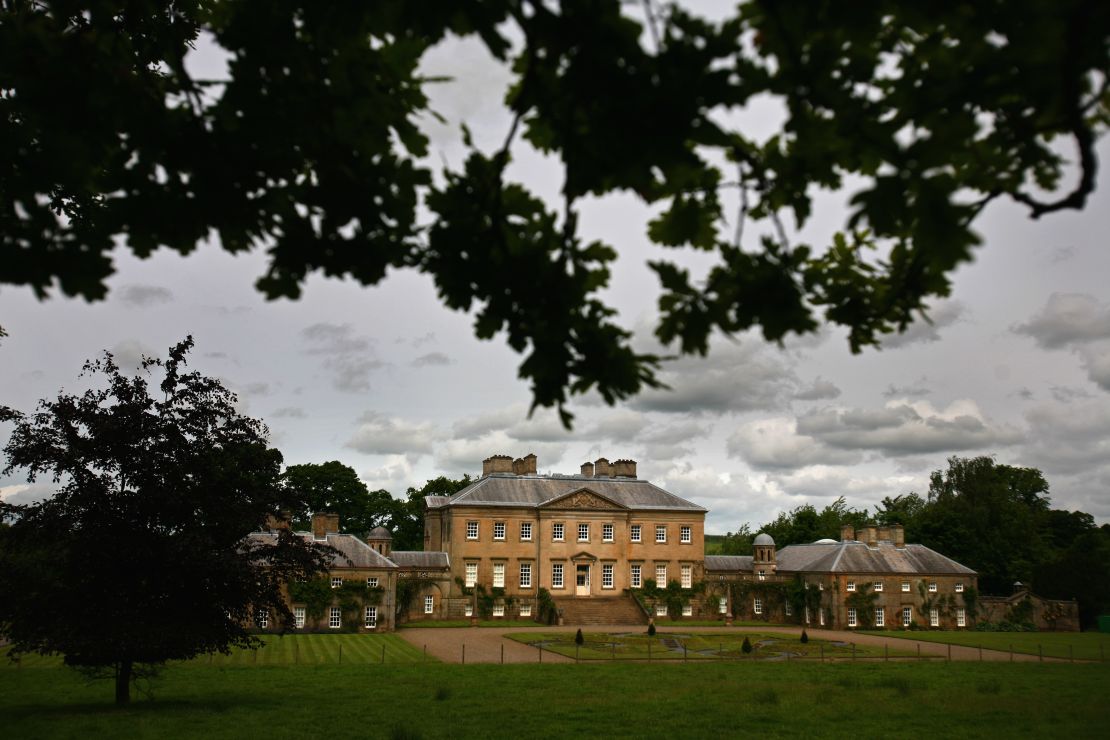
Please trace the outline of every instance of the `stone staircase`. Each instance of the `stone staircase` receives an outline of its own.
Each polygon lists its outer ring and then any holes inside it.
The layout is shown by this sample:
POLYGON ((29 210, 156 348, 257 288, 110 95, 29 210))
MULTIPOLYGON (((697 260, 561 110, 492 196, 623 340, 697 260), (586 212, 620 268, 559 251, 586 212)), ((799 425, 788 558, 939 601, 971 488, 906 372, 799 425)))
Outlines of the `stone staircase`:
POLYGON ((563 625, 572 626, 620 625, 647 624, 647 618, 640 607, 631 596, 614 596, 610 597, 558 597, 554 599, 557 608, 562 611, 563 625))

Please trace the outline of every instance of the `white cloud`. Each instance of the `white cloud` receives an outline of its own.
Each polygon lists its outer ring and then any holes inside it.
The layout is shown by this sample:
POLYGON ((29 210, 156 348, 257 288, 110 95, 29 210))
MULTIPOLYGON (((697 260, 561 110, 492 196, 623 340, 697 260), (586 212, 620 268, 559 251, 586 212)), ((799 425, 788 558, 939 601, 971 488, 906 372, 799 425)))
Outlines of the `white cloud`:
POLYGON ((360 425, 344 446, 363 453, 375 455, 394 454, 416 454, 432 452, 434 442, 441 436, 431 423, 415 423, 396 417, 388 417, 369 411, 360 418, 360 425))
POLYGON ((841 389, 832 382, 824 379, 818 376, 809 387, 801 389, 793 395, 796 400, 830 400, 839 397, 842 393, 841 389))
POLYGON ((1110 306, 1102 304, 1089 294, 1075 293, 1053 293, 1040 313, 1036 314, 1026 323, 1014 327, 1014 332, 1032 337, 1039 346, 1048 349, 1056 349, 1104 339, 1110 339, 1110 306))
POLYGON ((959 322, 967 311, 967 307, 963 303, 953 300, 944 300, 927 309, 927 317, 918 317, 902 333, 889 335, 882 338, 881 347, 885 349, 895 349, 918 343, 938 342, 941 338, 940 330, 959 322))
POLYGON ((832 448, 811 437, 797 434, 797 421, 792 418, 779 417, 758 420, 742 425, 727 438, 726 446, 729 456, 743 459, 755 468, 767 470, 780 469, 793 469, 819 464, 850 464, 859 462, 862 456, 859 452, 832 448))
POLYGON ((114 345, 110 351, 117 365, 124 371, 136 370, 141 367, 143 356, 155 357, 156 353, 149 346, 135 339, 125 339, 114 345))

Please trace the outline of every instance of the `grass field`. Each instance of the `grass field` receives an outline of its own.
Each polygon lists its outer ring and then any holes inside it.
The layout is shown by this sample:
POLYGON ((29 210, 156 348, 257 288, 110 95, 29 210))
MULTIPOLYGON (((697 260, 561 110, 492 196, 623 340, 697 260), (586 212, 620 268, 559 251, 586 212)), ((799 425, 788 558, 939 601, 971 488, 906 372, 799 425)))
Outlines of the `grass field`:
POLYGON ((0 713, 6 738, 193 738, 237 740, 327 737, 416 738, 522 737, 537 738, 594 737, 635 738, 714 737, 756 733, 764 737, 864 737, 886 735, 963 737, 1032 736, 1093 737, 1101 735, 1110 719, 1104 688, 1110 681, 1110 664, 778 663, 737 661, 711 663, 499 665, 392 664, 236 665, 208 669, 194 662, 170 667, 153 686, 152 698, 139 697, 122 711, 112 707, 112 686, 106 682, 87 683, 75 672, 59 667, 0 667, 0 713))
POLYGON ((1038 655, 1040 650, 1047 657, 1082 660, 1101 660, 1110 659, 1110 634, 1090 632, 1080 633, 1070 632, 1040 632, 1032 633, 956 631, 868 631, 864 633, 916 641, 958 645, 988 649, 1038 655))
POLYGON ((914 649, 885 651, 882 647, 852 646, 848 644, 815 639, 803 644, 795 637, 778 634, 744 633, 659 633, 653 637, 640 633, 583 633, 584 645, 576 646, 574 634, 566 632, 556 633, 533 632, 505 635, 511 639, 531 645, 540 645, 547 650, 581 660, 726 660, 746 659, 750 660, 835 659, 898 657, 916 656, 914 649), (750 654, 742 653, 742 645, 746 636, 754 648, 750 654))
MULTIPOLYGON (((254 666, 277 666, 346 664, 409 663, 435 660, 425 657, 421 649, 392 634, 289 634, 284 636, 265 637, 265 646, 256 651, 236 649, 229 655, 202 656, 189 661, 172 663, 170 667, 222 668, 254 666)), ((53 656, 21 655, 19 668, 12 666, 7 656, 7 649, 0 649, 0 669, 20 671, 25 668, 56 667, 61 666, 61 659, 53 656)))

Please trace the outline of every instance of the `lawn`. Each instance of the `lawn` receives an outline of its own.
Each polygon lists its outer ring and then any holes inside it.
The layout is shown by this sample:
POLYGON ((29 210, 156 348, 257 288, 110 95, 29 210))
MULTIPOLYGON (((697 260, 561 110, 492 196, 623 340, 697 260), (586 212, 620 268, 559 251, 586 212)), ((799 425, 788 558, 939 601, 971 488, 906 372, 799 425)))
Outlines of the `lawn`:
POLYGON ((1045 657, 1068 658, 1099 661, 1110 658, 1110 634, 1091 632, 987 632, 965 631, 868 631, 864 634, 926 642, 943 643, 988 649, 1038 655, 1041 650, 1045 657))
POLYGON ((584 642, 582 646, 575 645, 575 634, 567 632, 555 633, 531 632, 507 634, 508 638, 580 660, 693 660, 747 659, 752 660, 831 659, 916 657, 916 651, 911 648, 902 651, 870 646, 856 646, 846 643, 811 638, 806 644, 794 636, 754 632, 704 633, 685 634, 674 632, 659 632, 652 638, 642 632, 630 633, 583 633, 584 642), (746 655, 741 648, 746 636, 754 648, 746 655))
POLYGON ((139 697, 122 711, 111 706, 112 688, 107 682, 87 683, 74 671, 54 666, 0 667, 0 710, 5 736, 15 738, 189 738, 246 740, 320 737, 453 738, 513 736, 534 738, 607 737, 666 738, 756 734, 767 737, 877 736, 890 734, 892 726, 902 736, 986 737, 1017 736, 1097 737, 1110 721, 1110 706, 1104 699, 1110 665, 1091 664, 929 663, 784 663, 733 661, 729 662, 513 665, 373 664, 228 665, 210 669, 195 662, 171 666, 153 686, 152 698, 139 697))

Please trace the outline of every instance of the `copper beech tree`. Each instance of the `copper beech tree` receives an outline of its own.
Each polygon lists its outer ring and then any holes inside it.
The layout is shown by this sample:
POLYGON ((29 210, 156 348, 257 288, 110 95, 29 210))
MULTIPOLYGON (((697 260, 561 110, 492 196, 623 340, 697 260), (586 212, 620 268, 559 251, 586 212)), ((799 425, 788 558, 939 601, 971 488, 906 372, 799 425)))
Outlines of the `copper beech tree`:
POLYGON ((167 360, 145 359, 139 375, 123 374, 109 353, 85 365, 85 376, 100 387, 42 402, 34 414, 3 413, 16 426, 4 450, 8 462, 4 475, 24 469, 30 481, 45 479, 55 483, 56 494, 32 505, 5 505, 1 514, 12 523, 0 532, 0 630, 12 644, 12 656, 28 652, 63 655, 66 664, 115 680, 117 704, 129 701, 132 679, 169 660, 259 644, 249 629, 262 608, 277 625, 293 623, 280 587, 291 579, 307 577, 324 569, 326 550, 283 531, 275 547, 256 546, 246 535, 266 525, 267 517, 299 503, 279 484, 282 456, 267 444, 264 424, 235 412, 235 396, 213 379, 186 370, 186 356, 193 344, 191 337, 169 349, 167 360), (154 372, 162 376, 152 393, 147 381, 154 372))

